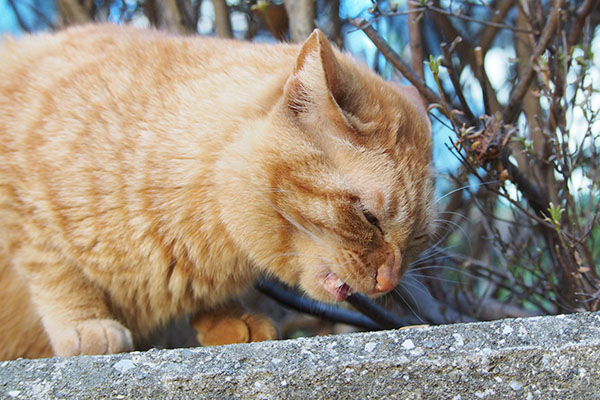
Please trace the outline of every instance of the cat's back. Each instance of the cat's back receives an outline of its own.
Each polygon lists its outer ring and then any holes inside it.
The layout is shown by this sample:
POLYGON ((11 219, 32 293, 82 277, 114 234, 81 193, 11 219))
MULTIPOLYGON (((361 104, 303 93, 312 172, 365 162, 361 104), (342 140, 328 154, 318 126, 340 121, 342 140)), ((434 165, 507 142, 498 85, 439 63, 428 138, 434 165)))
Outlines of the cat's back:
MULTIPOLYGON (((213 161, 239 128, 264 115, 281 95, 283 85, 292 68, 298 48, 291 45, 263 45, 211 38, 178 36, 151 30, 141 30, 113 25, 92 25, 68 29, 58 33, 33 35, 18 39, 7 39, 0 46, 0 155, 0 210, 0 247, 12 241, 5 235, 20 237, 23 225, 31 226, 36 236, 59 233, 86 237, 85 241, 94 243, 84 228, 110 227, 125 237, 135 236, 126 220, 139 214, 148 217, 145 205, 157 197, 160 189, 174 196, 178 189, 196 185, 201 193, 208 192, 213 161), (193 174, 180 174, 182 170, 194 170, 193 174), (202 177, 202 185, 198 185, 197 177, 202 177)), ((127 241, 111 232, 117 248, 127 241)))
POLYGON ((75 27, 60 32, 29 35, 19 39, 7 38, 0 45, 0 68, 3 76, 0 82, 0 157, 34 147, 52 137, 69 142, 70 138, 94 135, 95 147, 101 147, 103 139, 109 147, 117 142, 141 139, 133 136, 145 131, 162 140, 176 140, 172 133, 181 131, 199 137, 208 132, 226 132, 235 130, 236 125, 247 123, 249 118, 265 114, 281 94, 282 87, 293 66, 298 48, 292 45, 262 45, 246 42, 194 36, 183 36, 110 24, 75 27))
MULTIPOLYGON (((38 90, 42 87, 49 87, 67 83, 65 79, 76 80, 72 75, 75 71, 81 75, 99 75, 118 74, 110 78, 113 83, 121 78, 119 71, 135 72, 142 78, 148 78, 152 75, 152 84, 173 83, 173 80, 183 81, 187 79, 218 79, 219 74, 238 81, 247 78, 253 79, 275 73, 284 69, 290 72, 299 48, 293 45, 263 45, 241 41, 198 36, 181 36, 149 29, 139 29, 111 24, 99 24, 71 28, 57 33, 43 33, 16 39, 8 37, 0 45, 0 67, 5 78, 0 83, 5 98, 9 91, 33 87, 38 90), (63 81, 57 82, 61 77, 63 81)), ((135 84, 144 84, 144 79, 138 79, 135 84)))
POLYGON ((82 64, 86 59, 72 57, 87 54, 106 61, 97 67, 105 68, 111 64, 111 59, 122 58, 130 62, 156 61, 151 66, 160 65, 161 61, 167 64, 175 64, 183 61, 193 63, 195 67, 203 68, 213 64, 226 64, 229 60, 248 61, 253 59, 257 62, 263 60, 267 63, 278 63, 286 57, 293 61, 299 50, 299 46, 282 44, 265 44, 201 36, 184 36, 151 29, 142 29, 112 24, 90 24, 70 28, 56 32, 43 32, 18 38, 7 36, 0 43, 0 65, 7 68, 23 66, 43 69, 44 65, 40 60, 46 61, 50 58, 70 64, 82 64), (36 65, 24 65, 29 61, 34 61, 36 65))

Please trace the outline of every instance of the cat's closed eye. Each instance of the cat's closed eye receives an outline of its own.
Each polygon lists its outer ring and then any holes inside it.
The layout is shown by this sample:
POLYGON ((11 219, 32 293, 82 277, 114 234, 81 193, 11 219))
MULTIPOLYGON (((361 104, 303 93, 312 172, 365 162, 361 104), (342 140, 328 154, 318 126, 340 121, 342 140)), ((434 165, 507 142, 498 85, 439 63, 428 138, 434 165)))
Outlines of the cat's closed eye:
POLYGON ((383 233, 383 231, 380 225, 380 223, 378 219, 372 213, 365 209, 363 209, 363 215, 366 220, 380 231, 383 233))

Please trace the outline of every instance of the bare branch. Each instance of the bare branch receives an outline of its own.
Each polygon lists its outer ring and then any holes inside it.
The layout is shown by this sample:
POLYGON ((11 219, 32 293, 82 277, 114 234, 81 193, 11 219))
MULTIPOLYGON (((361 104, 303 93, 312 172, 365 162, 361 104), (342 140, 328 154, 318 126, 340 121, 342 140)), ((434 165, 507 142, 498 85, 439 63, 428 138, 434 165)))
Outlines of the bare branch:
POLYGON ((314 0, 285 0, 284 3, 287 13, 289 21, 290 37, 291 41, 295 43, 303 42, 315 28, 315 4, 314 0))
POLYGON ((576 44, 579 39, 585 20, 599 4, 597 0, 586 0, 584 4, 578 10, 576 19, 573 25, 573 28, 570 34, 569 33, 568 44, 569 48, 576 44))
POLYGON ((323 30, 329 39, 341 48, 343 44, 341 28, 342 28, 342 22, 339 15, 340 9, 340 0, 330 0, 325 2, 324 9, 322 13, 327 16, 327 22, 323 27, 321 23, 319 27, 323 30))
POLYGON ((58 10, 61 17, 61 25, 64 26, 72 25, 81 24, 92 21, 91 10, 87 9, 81 4, 76 0, 57 0, 57 6, 58 10))
POLYGON ((193 7, 190 0, 177 0, 176 4, 180 14, 182 22, 187 28, 191 32, 197 32, 198 14, 198 8, 201 4, 201 0, 197 1, 197 4, 193 7))
POLYGON ((229 8, 225 0, 212 0, 214 8, 215 14, 215 29, 217 37, 226 38, 233 38, 233 33, 230 19, 229 8))
POLYGON ((158 15, 157 8, 155 0, 145 0, 143 4, 144 12, 145 16, 149 19, 150 25, 154 26, 158 26, 158 19, 159 21, 158 15))
POLYGON ((164 29, 173 32, 183 34, 190 34, 195 32, 195 27, 189 26, 184 19, 179 4, 179 0, 153 0, 145 3, 145 12, 151 22, 160 29, 164 29))
POLYGON ((30 32, 30 30, 28 26, 27 26, 22 18, 20 13, 14 2, 14 0, 8 0, 8 4, 12 9, 18 24, 24 32, 30 32))
POLYGON ((489 298, 485 299, 471 298, 463 294, 456 297, 458 301, 460 309, 471 310, 475 307, 474 315, 483 320, 494 320, 506 318, 521 318, 532 317, 540 315, 542 310, 538 311, 529 310, 510 304, 505 303, 489 298))
MULTIPOLYGON (((469 65, 474 73, 479 82, 481 88, 487 99, 487 107, 486 111, 489 116, 502 109, 484 68, 480 68, 474 49, 477 47, 464 38, 455 46, 461 59, 461 66, 469 65)), ((457 37, 461 37, 459 33, 446 15, 438 14, 434 14, 434 18, 440 30, 442 35, 446 37, 448 41, 454 41, 457 37)), ((458 70, 457 73, 459 76, 462 70, 458 70)))
MULTIPOLYGON (((412 67, 416 74, 422 79, 424 79, 424 62, 423 64, 424 59, 422 41, 420 26, 420 21, 419 14, 415 13, 411 13, 408 17, 410 46, 411 50, 411 55, 412 67)), ((408 3, 409 10, 414 10, 416 6, 412 3, 408 3)))
POLYGON ((460 84, 458 75, 456 72, 452 62, 452 53, 455 48, 454 44, 462 40, 462 37, 457 37, 452 44, 449 50, 446 43, 442 43, 441 47, 444 57, 444 61, 443 65, 445 66, 447 70, 455 92, 458 98, 463 111, 467 119, 471 125, 476 125, 477 123, 476 119, 473 114, 467 102, 460 84))
POLYGON ((273 4, 266 2, 261 2, 251 6, 251 10, 266 27, 275 38, 281 41, 285 41, 286 35, 289 25, 289 21, 285 6, 282 4, 273 4))
POLYGON ((413 0, 409 0, 409 5, 418 6, 416 9, 407 11, 389 11, 377 14, 374 18, 377 19, 386 16, 391 16, 406 15, 415 12, 431 11, 446 16, 480 24, 498 29, 505 29, 517 32, 538 34, 533 30, 525 29, 498 22, 494 19, 489 21, 476 18, 460 13, 454 13, 428 3, 423 4, 413 0))
POLYGON ((513 124, 516 120, 521 110, 521 103, 535 75, 535 64, 539 58, 547 48, 554 36, 555 31, 558 25, 563 0, 557 0, 554 5, 548 18, 547 23, 543 30, 537 45, 534 50, 532 55, 528 61, 528 65, 516 87, 511 94, 509 101, 502 115, 502 120, 507 124, 513 124))
POLYGON ((377 32, 371 25, 365 25, 364 20, 356 19, 350 22, 356 27, 363 30, 375 45, 379 51, 383 54, 390 63, 403 74, 405 78, 409 80, 419 91, 424 98, 430 103, 441 103, 440 97, 427 86, 422 78, 413 71, 411 67, 404 62, 401 58, 377 32))
MULTIPOLYGON (((483 54, 485 54, 489 48, 499 29, 497 26, 490 25, 481 33, 479 42, 479 46, 481 47, 483 54)), ((492 17, 492 22, 498 23, 504 19, 509 10, 513 7, 515 0, 502 0, 496 7, 495 13, 492 17)))

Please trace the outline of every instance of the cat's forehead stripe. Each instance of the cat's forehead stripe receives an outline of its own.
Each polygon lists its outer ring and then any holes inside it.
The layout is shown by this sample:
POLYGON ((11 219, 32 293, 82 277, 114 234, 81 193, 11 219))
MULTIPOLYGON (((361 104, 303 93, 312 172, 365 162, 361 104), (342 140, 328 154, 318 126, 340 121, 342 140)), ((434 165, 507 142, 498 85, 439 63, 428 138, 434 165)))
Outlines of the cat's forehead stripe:
POLYGON ((388 208, 387 213, 389 218, 393 218, 397 215, 398 211, 399 202, 398 201, 398 196, 395 191, 396 190, 392 190, 390 196, 388 204, 388 208))
POLYGON ((384 208, 386 201, 385 203, 385 198, 384 194, 380 191, 377 191, 375 195, 376 206, 379 210, 380 209, 384 208))

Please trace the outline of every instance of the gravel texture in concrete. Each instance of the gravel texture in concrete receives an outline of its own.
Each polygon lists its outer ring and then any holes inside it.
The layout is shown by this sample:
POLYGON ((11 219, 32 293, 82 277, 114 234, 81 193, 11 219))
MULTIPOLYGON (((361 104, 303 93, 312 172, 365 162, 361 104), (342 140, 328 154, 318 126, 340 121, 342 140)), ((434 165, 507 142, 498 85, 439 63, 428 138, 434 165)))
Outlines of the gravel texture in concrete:
POLYGON ((455 400, 478 399, 600 399, 600 313, 584 313, 571 315, 452 325, 247 344, 208 348, 161 350, 104 356, 90 356, 4 362, 0 364, 0 398, 17 399, 347 399, 448 399, 455 400))

